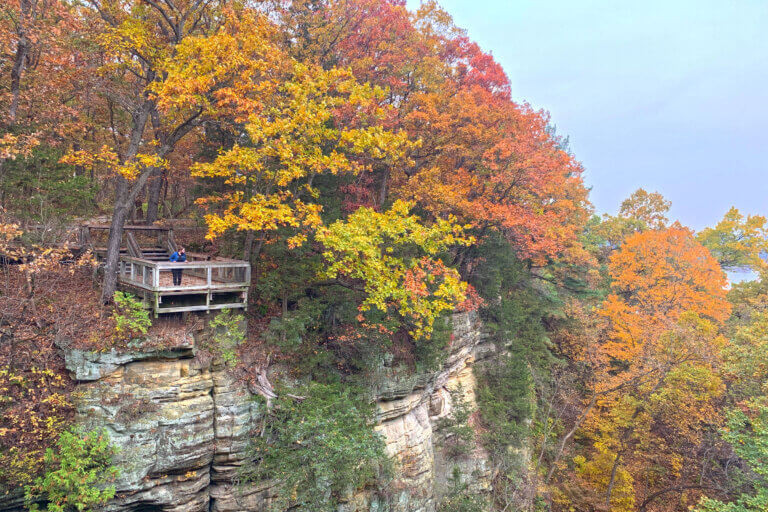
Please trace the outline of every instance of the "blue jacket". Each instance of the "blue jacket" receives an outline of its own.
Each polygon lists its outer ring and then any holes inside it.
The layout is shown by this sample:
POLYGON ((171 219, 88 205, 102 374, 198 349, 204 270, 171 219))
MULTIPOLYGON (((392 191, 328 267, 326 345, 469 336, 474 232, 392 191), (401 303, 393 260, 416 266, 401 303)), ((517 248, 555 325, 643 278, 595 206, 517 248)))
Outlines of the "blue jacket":
POLYGON ((173 253, 170 257, 169 261, 174 262, 185 262, 186 260, 186 253, 180 255, 178 251, 173 253))

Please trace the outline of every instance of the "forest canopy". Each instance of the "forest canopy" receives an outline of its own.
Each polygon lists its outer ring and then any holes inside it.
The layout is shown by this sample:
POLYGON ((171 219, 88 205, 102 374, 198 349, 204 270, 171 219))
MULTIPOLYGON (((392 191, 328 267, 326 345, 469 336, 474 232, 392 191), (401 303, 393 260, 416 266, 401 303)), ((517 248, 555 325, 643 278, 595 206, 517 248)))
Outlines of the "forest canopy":
POLYGON ((0 490, 27 489, 28 498, 65 501, 55 483, 76 449, 90 476, 77 490, 84 508, 107 500, 114 494, 96 474, 111 476, 112 451, 98 432, 85 433, 73 427, 75 384, 61 360, 62 339, 86 351, 122 350, 156 328, 141 305, 117 290, 121 243, 126 224, 186 228, 185 245, 201 254, 247 260, 253 269, 245 331, 240 333, 230 316, 220 320, 230 334, 225 346, 205 347, 242 379, 255 381, 256 360, 278 361, 290 367, 305 396, 285 391, 271 406, 269 424, 255 442, 254 463, 244 475, 279 475, 284 467, 300 469, 278 487, 278 503, 306 510, 334 510, 348 492, 370 487, 389 470, 382 443, 370 426, 375 420, 370 399, 382 368, 412 375, 439 369, 451 351, 453 313, 477 314, 499 351, 493 365, 477 371, 477 414, 466 413, 476 432, 456 431, 456 437, 478 438, 493 460, 493 484, 482 506, 460 487, 440 510, 519 510, 596 511, 766 511, 768 411, 768 292, 764 281, 768 231, 765 218, 731 209, 717 225, 698 232, 669 219, 671 203, 659 193, 639 189, 623 202, 617 214, 595 215, 583 177, 584 169, 547 114, 515 97, 505 70, 432 0, 409 12, 403 0, 15 0, 0 7, 0 481, 0 490), (97 221, 109 223, 104 262, 97 262, 73 237, 79 224, 97 221), (306 467, 318 447, 296 448, 294 436, 323 437, 339 466, 306 467), (748 270, 761 278, 730 284, 725 271, 748 270), (513 454, 524 445, 531 455, 529 467, 515 467, 513 454), (291 420, 299 413, 307 416, 307 434, 291 420), (314 408, 333 408, 332 423, 314 408))

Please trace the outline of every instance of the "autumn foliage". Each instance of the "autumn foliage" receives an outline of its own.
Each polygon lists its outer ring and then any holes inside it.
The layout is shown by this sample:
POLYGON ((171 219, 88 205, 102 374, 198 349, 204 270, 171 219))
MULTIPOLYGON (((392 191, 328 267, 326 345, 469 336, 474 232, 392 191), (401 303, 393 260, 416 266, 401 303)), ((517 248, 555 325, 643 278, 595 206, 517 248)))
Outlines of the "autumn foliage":
MULTIPOLYGON (((404 375, 417 381, 442 367, 454 346, 451 313, 471 311, 482 320, 490 346, 477 370, 481 409, 455 431, 477 430, 466 437, 484 445, 456 453, 487 453, 492 481, 486 497, 492 510, 532 510, 535 497, 551 511, 679 511, 760 503, 762 479, 768 315, 765 256, 768 246, 766 218, 730 209, 718 224, 697 233, 670 219, 670 202, 657 192, 637 189, 614 214, 593 215, 580 163, 548 116, 515 96, 505 70, 432 0, 411 11, 404 0, 255 0, 251 2, 122 0, 18 0, 0 8, 0 420, 0 479, 4 490, 37 482, 36 491, 52 496, 53 482, 39 474, 46 450, 64 438, 74 413, 73 387, 61 357, 66 349, 121 350, 156 327, 140 303, 115 291, 124 225, 161 222, 180 226, 185 245, 204 254, 248 259, 253 269, 245 339, 228 356, 228 370, 254 385, 256 366, 277 361, 317 393, 346 397, 340 404, 353 412, 378 392, 383 375, 404 375), (102 267, 74 241, 71 228, 92 214, 111 222, 102 267), (762 280, 730 285, 723 269, 760 272, 762 280), (47 203, 61 205, 53 215, 42 213, 47 203)), ((372 462, 384 457, 368 423, 343 410, 338 414, 357 428, 372 462)), ((289 394, 272 413, 280 425, 295 425, 289 394)), ((475 503, 458 476, 448 503, 475 503)), ((337 509, 348 484, 339 483, 319 501, 337 509)), ((261 440, 286 451, 295 442, 274 433, 261 440)), ((338 473, 360 486, 373 484, 347 467, 338 473)), ((289 504, 302 482, 292 480, 279 499, 289 504)), ((336 429, 333 438, 347 461, 344 432, 336 429)), ((270 452, 271 473, 287 459, 270 452)), ((331 478, 320 475, 312 483, 320 488, 331 478)))
POLYGON ((626 239, 620 250, 611 256, 609 265, 611 280, 611 292, 603 305, 601 313, 608 318, 611 328, 604 350, 610 357, 619 361, 631 361, 640 355, 641 351, 658 342, 661 335, 671 329, 683 313, 691 312, 720 324, 728 318, 730 306, 726 299, 726 276, 710 253, 696 241, 691 231, 679 226, 673 226, 668 229, 638 233, 626 239))

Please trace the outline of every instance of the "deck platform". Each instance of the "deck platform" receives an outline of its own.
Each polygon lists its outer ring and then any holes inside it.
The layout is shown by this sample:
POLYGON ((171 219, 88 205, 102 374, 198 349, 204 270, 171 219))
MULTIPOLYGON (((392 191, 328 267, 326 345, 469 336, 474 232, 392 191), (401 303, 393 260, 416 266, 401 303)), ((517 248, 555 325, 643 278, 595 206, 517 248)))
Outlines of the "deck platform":
POLYGON ((248 289, 250 285, 251 271, 250 264, 244 261, 219 258, 208 260, 191 260, 181 263, 166 261, 158 261, 121 255, 118 273, 118 286, 122 289, 138 295, 155 314, 186 312, 191 311, 208 311, 224 309, 243 309, 247 308, 248 289), (182 278, 181 285, 173 285, 172 270, 182 270, 182 278))
MULTIPOLYGON (((170 262, 169 257, 177 248, 172 228, 160 226, 138 226, 126 225, 121 242, 118 272, 118 287, 140 297, 157 318, 158 314, 197 311, 207 311, 225 309, 246 308, 251 277, 251 267, 247 261, 222 258, 212 258, 206 255, 187 252, 187 262, 170 262), (183 270, 181 285, 174 285, 172 274, 173 269, 183 270)), ((110 226, 106 224, 86 224, 81 227, 81 245, 91 250, 98 259, 102 261, 106 258, 106 238, 109 233, 110 226)))

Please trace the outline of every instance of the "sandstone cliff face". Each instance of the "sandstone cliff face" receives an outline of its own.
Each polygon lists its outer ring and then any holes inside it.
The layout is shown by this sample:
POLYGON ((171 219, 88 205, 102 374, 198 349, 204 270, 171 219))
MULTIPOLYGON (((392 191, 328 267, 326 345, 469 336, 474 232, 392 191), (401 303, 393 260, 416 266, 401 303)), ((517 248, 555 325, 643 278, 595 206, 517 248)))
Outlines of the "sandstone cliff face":
MULTIPOLYGON (((179 339, 177 346, 161 351, 98 354, 67 351, 67 365, 79 382, 77 396, 79 421, 89 427, 105 427, 120 450, 116 463, 120 469, 116 498, 104 510, 113 511, 223 512, 264 510, 270 494, 268 483, 243 487, 236 484, 237 469, 245 458, 250 430, 258 427, 262 407, 245 386, 233 380, 225 369, 215 364, 201 363, 194 357, 196 344, 207 332, 200 327, 179 339)), ((479 493, 488 489, 492 475, 486 455, 478 445, 465 455, 454 457, 445 449, 446 435, 444 425, 451 414, 453 398, 460 389, 470 403, 474 398, 473 363, 491 352, 474 314, 461 314, 454 317, 454 340, 449 358, 438 372, 387 379, 378 392, 379 419, 376 428, 385 439, 388 452, 398 463, 397 477, 381 496, 362 492, 343 505, 343 511, 388 510, 395 512, 433 512, 446 489, 448 480, 457 466, 463 478, 479 493)))
POLYGON ((454 338, 451 353, 440 371, 433 374, 417 375, 407 379, 392 379, 379 393, 379 423, 376 428, 384 436, 388 452, 398 463, 398 477, 393 485, 395 492, 389 503, 391 510, 404 512, 433 511, 447 489, 447 482, 456 466, 464 479, 477 492, 488 491, 491 478, 490 465, 485 452, 477 445, 467 454, 458 458, 449 456, 444 428, 451 414, 454 396, 460 391, 470 404, 474 403, 475 381, 472 368, 477 356, 487 353, 487 345, 476 316, 470 313, 454 316, 454 338))

